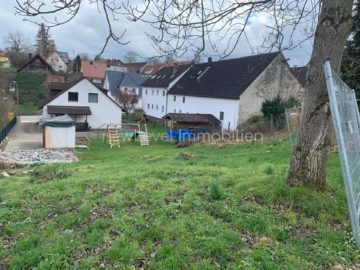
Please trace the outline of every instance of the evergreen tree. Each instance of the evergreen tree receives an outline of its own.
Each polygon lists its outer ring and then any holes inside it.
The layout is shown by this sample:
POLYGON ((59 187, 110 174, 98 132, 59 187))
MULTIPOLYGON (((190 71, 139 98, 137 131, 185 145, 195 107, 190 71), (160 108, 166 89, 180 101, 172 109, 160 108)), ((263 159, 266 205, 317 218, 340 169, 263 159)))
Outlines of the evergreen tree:
POLYGON ((344 80, 351 88, 355 90, 358 98, 360 98, 360 1, 357 1, 354 12, 355 11, 353 19, 354 22, 352 32, 352 38, 347 42, 342 65, 342 76, 344 80))
POLYGON ((81 58, 78 54, 74 60, 73 67, 73 73, 78 74, 80 74, 81 68, 81 58))
POLYGON ((54 40, 51 39, 51 34, 50 36, 49 31, 45 26, 43 22, 42 24, 41 24, 36 37, 36 52, 40 54, 42 57, 47 58, 50 54, 56 50, 56 46, 55 45, 54 40))

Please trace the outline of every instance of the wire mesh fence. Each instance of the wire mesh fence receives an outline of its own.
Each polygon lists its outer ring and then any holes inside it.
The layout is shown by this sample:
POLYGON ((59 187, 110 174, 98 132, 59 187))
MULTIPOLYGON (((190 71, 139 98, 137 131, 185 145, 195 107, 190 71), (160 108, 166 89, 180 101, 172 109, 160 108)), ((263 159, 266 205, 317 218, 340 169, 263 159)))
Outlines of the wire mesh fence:
POLYGON ((354 91, 348 87, 332 69, 329 61, 327 61, 324 66, 326 81, 329 95, 330 105, 333 120, 340 158, 343 176, 346 190, 352 228, 353 232, 353 236, 359 248, 360 248, 360 119, 358 105, 354 91))

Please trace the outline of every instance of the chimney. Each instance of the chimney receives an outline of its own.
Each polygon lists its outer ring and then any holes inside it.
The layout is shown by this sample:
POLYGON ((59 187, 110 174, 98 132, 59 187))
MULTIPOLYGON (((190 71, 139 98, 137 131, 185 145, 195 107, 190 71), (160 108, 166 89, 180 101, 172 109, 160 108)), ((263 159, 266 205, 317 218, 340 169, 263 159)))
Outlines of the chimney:
POLYGON ((208 60, 208 64, 212 64, 212 57, 209 57, 208 60))
POLYGON ((32 59, 32 53, 28 53, 28 56, 29 60, 32 59))

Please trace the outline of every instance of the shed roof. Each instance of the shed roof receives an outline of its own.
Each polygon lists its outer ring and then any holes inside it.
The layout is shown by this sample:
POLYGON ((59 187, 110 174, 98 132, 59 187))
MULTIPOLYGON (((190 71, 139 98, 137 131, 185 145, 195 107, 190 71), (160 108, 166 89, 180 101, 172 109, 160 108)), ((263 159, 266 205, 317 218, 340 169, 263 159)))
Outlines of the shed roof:
POLYGON ((217 126, 221 125, 221 121, 211 114, 200 114, 180 113, 170 113, 166 115, 161 118, 174 121, 179 124, 181 123, 184 124, 198 123, 209 124, 213 126, 217 126))

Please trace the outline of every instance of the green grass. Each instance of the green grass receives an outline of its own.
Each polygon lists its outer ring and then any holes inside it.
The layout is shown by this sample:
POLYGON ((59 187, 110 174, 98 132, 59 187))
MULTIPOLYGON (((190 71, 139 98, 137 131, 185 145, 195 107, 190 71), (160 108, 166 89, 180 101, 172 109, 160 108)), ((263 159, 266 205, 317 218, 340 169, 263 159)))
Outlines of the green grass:
POLYGON ((19 104, 18 109, 19 116, 20 115, 32 115, 37 113, 37 107, 35 105, 29 104, 19 104))
POLYGON ((186 148, 177 148, 173 145, 164 143, 152 143, 150 147, 141 147, 135 142, 122 143, 121 149, 110 149, 101 142, 93 142, 88 151, 78 152, 82 161, 72 164, 36 165, 32 174, 0 179, 0 257, 9 259, 9 269, 142 269, 271 269, 330 269, 335 263, 350 267, 360 260, 360 256, 351 238, 345 194, 337 158, 332 156, 328 170, 329 192, 322 193, 300 188, 287 188, 284 184, 290 153, 287 141, 272 141, 262 144, 251 143, 224 147, 197 145, 186 148))

